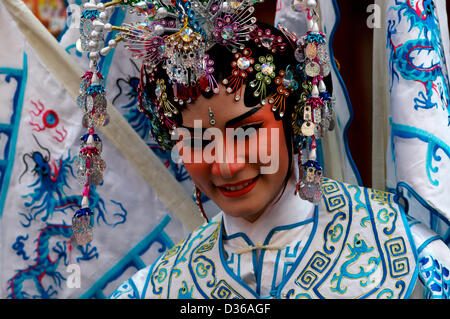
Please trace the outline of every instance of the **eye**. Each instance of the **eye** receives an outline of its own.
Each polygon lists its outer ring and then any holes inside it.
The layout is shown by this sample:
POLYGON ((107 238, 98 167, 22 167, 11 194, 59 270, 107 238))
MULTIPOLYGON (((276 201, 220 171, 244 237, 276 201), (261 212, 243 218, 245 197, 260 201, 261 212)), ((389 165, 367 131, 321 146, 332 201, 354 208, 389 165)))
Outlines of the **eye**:
POLYGON ((241 126, 236 129, 237 131, 238 129, 242 132, 241 130, 243 130, 244 134, 235 134, 235 138, 238 140, 242 140, 250 137, 253 135, 263 126, 264 122, 260 122, 262 123, 254 123, 241 126))

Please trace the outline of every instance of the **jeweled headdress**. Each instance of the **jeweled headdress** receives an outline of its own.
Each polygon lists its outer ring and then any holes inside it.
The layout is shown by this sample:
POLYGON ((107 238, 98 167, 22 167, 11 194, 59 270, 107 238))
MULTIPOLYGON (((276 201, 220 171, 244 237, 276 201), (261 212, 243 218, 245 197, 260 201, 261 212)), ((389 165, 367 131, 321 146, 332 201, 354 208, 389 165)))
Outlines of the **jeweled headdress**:
POLYGON ((98 61, 121 41, 134 58, 141 61, 140 78, 138 93, 139 109, 151 120, 151 132, 156 141, 166 150, 170 150, 175 142, 170 136, 181 123, 180 111, 188 104, 194 102, 201 95, 208 96, 219 93, 221 83, 228 94, 232 94, 236 102, 242 98, 255 100, 257 104, 270 104, 276 116, 283 119, 291 129, 294 148, 299 154, 300 179, 296 192, 304 199, 317 203, 321 197, 322 170, 316 158, 317 139, 321 138, 326 130, 333 126, 333 100, 327 90, 324 79, 328 76, 331 70, 325 35, 319 31, 315 1, 294 0, 293 6, 294 10, 307 13, 309 30, 305 36, 299 38, 280 24, 276 29, 266 27, 255 20, 253 5, 259 1, 247 0, 116 0, 106 3, 97 3, 91 0, 84 5, 80 25, 80 39, 77 43, 78 50, 89 52, 90 68, 83 77, 78 104, 86 112, 82 122, 89 132, 82 137, 78 169, 80 180, 85 186, 82 207, 73 218, 73 232, 79 244, 87 243, 92 237, 92 228, 86 227, 92 215, 88 201, 90 185, 99 185, 102 180, 105 163, 101 157, 101 141, 94 129, 108 123, 103 77, 98 70, 98 61), (143 19, 139 22, 114 27, 107 22, 106 8, 112 6, 128 6, 143 19), (230 56, 231 64, 224 66, 214 59, 225 50, 230 56), (119 31, 117 36, 106 45, 103 40, 110 31, 119 31), (219 72, 221 80, 217 81, 219 72))

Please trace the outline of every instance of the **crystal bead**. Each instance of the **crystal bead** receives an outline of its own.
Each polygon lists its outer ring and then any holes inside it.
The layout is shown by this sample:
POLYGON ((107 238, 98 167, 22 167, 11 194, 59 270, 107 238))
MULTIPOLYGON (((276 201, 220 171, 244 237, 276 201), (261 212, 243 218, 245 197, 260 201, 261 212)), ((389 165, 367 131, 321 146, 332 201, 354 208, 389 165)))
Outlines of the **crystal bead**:
POLYGON ((157 98, 160 98, 162 94, 162 89, 161 85, 157 85, 155 91, 155 95, 156 93, 157 98))
POLYGON ((192 39, 193 30, 190 28, 187 27, 180 31, 181 39, 185 42, 190 42, 192 39))
POLYGON ((274 69, 274 65, 270 63, 264 63, 261 67, 261 71, 264 75, 268 76, 273 73, 274 69))
POLYGON ((240 58, 239 58, 237 62, 237 66, 242 70, 246 70, 250 65, 250 60, 248 58, 242 57, 240 58))
POLYGON ((273 38, 271 37, 261 37, 260 40, 262 45, 266 48, 270 48, 272 46, 273 42, 273 38))
POLYGON ((234 36, 234 32, 232 28, 230 27, 224 27, 221 32, 221 35, 222 39, 227 40, 229 40, 233 38, 234 36))

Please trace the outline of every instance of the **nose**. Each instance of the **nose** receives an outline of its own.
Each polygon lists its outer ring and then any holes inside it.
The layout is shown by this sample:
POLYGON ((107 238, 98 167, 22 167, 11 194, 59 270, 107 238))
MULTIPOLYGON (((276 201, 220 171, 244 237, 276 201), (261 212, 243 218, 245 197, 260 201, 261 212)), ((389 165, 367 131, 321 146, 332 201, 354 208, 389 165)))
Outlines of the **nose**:
POLYGON ((236 149, 233 150, 235 152, 227 151, 227 147, 223 144, 223 155, 224 159, 221 161, 214 161, 212 165, 212 174, 218 175, 228 179, 232 177, 245 167, 246 163, 245 162, 245 156, 241 159, 242 155, 238 155, 236 149))
POLYGON ((226 178, 230 178, 234 176, 234 175, 245 167, 245 163, 230 163, 228 162, 224 163, 220 163, 214 162, 212 166, 212 174, 218 175, 223 177, 226 178))

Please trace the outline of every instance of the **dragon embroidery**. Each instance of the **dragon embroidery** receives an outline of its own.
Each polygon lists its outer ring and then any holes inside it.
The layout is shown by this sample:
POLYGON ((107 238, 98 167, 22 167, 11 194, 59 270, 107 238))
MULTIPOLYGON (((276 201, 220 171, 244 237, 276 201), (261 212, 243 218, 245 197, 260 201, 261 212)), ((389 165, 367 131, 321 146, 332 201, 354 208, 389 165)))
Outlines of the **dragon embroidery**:
POLYGON ((367 278, 366 281, 361 280, 360 283, 361 286, 366 286, 368 283, 368 277, 375 272, 380 262, 380 258, 374 257, 369 258, 368 264, 374 264, 376 265, 367 271, 360 265, 358 273, 353 273, 349 272, 348 268, 360 258, 360 256, 373 250, 373 247, 368 247, 365 241, 359 238, 360 234, 355 234, 354 240, 353 247, 349 244, 346 245, 350 252, 350 254, 345 258, 349 259, 344 263, 343 263, 340 269, 340 274, 335 273, 332 278, 331 283, 336 282, 336 286, 331 288, 331 290, 343 294, 347 291, 347 287, 341 287, 342 281, 344 278, 353 279, 351 280, 367 278))
POLYGON ((393 20, 388 20, 387 33, 387 44, 390 48, 389 65, 391 73, 391 91, 395 78, 400 79, 400 75, 405 79, 419 82, 423 84, 425 91, 420 91, 418 97, 414 98, 414 109, 430 109, 438 107, 437 103, 432 101, 433 91, 437 93, 443 103, 443 107, 448 109, 450 120, 450 111, 448 107, 449 94, 448 89, 448 81, 447 74, 442 70, 446 67, 443 65, 444 55, 440 35, 439 23, 434 11, 435 6, 433 0, 408 0, 404 1, 396 0, 395 5, 391 9, 396 10, 398 14, 398 24, 393 20), (398 33, 397 26, 402 20, 404 16, 410 24, 409 33, 413 30, 418 32, 418 37, 414 39, 398 44, 394 43, 394 35, 398 33), (422 63, 421 58, 426 56, 427 60, 432 57, 431 62, 422 63))
MULTIPOLYGON (((34 165, 31 171, 35 177, 34 182, 28 186, 33 191, 21 197, 26 198, 24 206, 28 209, 28 213, 18 213, 25 218, 25 222, 19 221, 24 228, 29 228, 34 221, 44 222, 44 226, 40 230, 36 240, 36 256, 33 264, 17 272, 8 282, 9 298, 51 298, 57 295, 62 283, 66 278, 57 270, 63 265, 68 266, 70 259, 72 230, 70 225, 50 223, 57 213, 66 215, 68 210, 72 212, 79 208, 81 203, 81 196, 67 194, 67 189, 70 189, 69 179, 75 177, 72 168, 75 158, 72 158, 69 151, 66 157, 61 157, 57 160, 51 158, 50 151, 39 143, 38 139, 33 135, 36 143, 41 150, 23 154, 25 169, 19 178, 19 183, 23 176, 30 171, 30 165, 34 165), (28 283, 25 289, 23 284, 28 281, 33 282, 39 295, 32 295, 25 290, 30 288, 28 283), (47 276, 53 280, 53 285, 42 280, 47 276), (51 258, 51 253, 57 254, 51 258)), ((90 205, 96 216, 97 225, 102 221, 111 228, 126 222, 127 212, 120 202, 112 200, 110 201, 121 210, 113 215, 117 219, 113 222, 107 219, 107 212, 104 201, 93 186, 91 188, 90 205)), ((77 262, 89 260, 100 257, 96 247, 88 245, 84 247, 77 247, 81 256, 76 258, 77 262)), ((25 249, 23 241, 29 239, 28 235, 18 237, 12 247, 25 261, 30 258, 25 249)))

